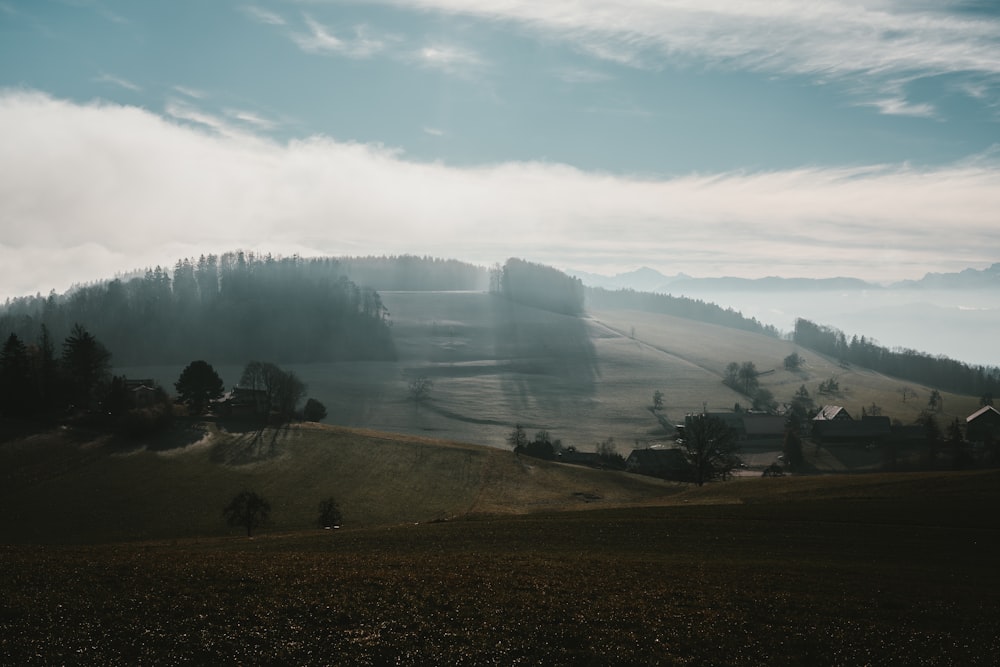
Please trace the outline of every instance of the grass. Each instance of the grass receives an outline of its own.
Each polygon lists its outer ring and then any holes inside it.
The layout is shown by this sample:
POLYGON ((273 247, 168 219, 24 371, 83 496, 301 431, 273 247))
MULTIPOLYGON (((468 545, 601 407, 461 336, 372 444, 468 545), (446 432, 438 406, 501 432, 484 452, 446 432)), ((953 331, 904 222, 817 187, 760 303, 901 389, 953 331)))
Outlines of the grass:
MULTIPOLYGON (((817 402, 843 405, 857 418, 863 407, 877 402, 889 416, 911 424, 926 403, 932 388, 906 383, 858 368, 841 368, 835 361, 799 348, 787 341, 670 316, 634 311, 595 311, 580 319, 513 304, 484 293, 466 292, 386 292, 382 297, 391 314, 398 362, 285 364, 309 385, 309 394, 328 406, 327 423, 504 447, 506 436, 516 423, 524 425, 530 434, 544 428, 567 444, 586 451, 612 436, 625 456, 636 443, 647 444, 663 436, 658 424, 647 409, 657 388, 665 393, 667 417, 679 422, 688 411, 729 410, 738 402, 746 406, 750 399, 722 384, 723 369, 730 361, 753 361, 761 371, 776 369, 760 381, 780 401, 788 401, 803 383, 817 402), (428 403, 418 407, 408 400, 408 381, 423 374, 435 382, 428 403), (785 372, 782 359, 795 350, 806 359, 801 372, 785 372), (836 377, 842 390, 833 396, 819 396, 818 383, 831 377, 836 377), (902 402, 901 387, 915 389, 919 395, 902 402)), ((978 398, 945 394, 942 427, 956 416, 963 418, 978 408, 978 398)), ((182 370, 181 366, 118 369, 132 377, 151 377, 170 388, 182 370)), ((240 366, 221 366, 217 368, 229 386, 239 380, 240 366)))
POLYGON ((67 430, 12 438, 0 444, 0 664, 381 664, 980 665, 992 664, 1000 644, 1000 513, 1000 472, 878 474, 742 479, 698 487, 532 460, 487 447, 328 426, 301 426, 255 435, 197 421, 142 446, 67 430), (241 488, 255 488, 272 502, 272 524, 249 540, 222 524, 221 507, 241 488), (314 529, 318 501, 331 494, 341 502, 346 524, 341 530, 314 529))
MULTIPOLYGON (((751 502, 607 509, 512 516, 485 516, 427 524, 270 534, 253 539, 221 538, 71 547, 0 546, 5 575, 0 581, 0 655, 7 664, 101 663, 412 664, 914 665, 992 665, 1000 645, 1000 577, 994 564, 1000 555, 997 473, 760 480, 714 486, 751 502)), ((709 501, 716 490, 690 490, 686 499, 709 501)))

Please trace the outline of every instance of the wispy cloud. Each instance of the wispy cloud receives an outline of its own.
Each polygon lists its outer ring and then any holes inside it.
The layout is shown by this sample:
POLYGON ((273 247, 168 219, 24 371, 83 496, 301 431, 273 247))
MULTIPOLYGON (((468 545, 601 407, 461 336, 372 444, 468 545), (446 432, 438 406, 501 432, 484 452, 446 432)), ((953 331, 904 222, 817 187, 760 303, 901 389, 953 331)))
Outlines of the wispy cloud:
POLYGON ((102 73, 93 80, 100 83, 105 83, 110 84, 136 92, 141 91, 141 87, 134 83, 126 79, 106 73, 102 73))
POLYGON ((259 23, 277 26, 283 26, 287 24, 284 18, 273 12, 254 5, 246 5, 241 8, 249 17, 259 23))
POLYGON ((176 92, 187 97, 195 99, 203 99, 208 96, 206 92, 189 87, 178 85, 172 87, 176 92))
POLYGON ((925 103, 911 103, 902 97, 885 98, 868 103, 862 103, 862 106, 872 106, 878 109, 881 114, 890 115, 897 115, 928 118, 936 118, 937 114, 935 109, 932 105, 925 103))
POLYGON ((179 256, 238 247, 308 254, 429 253, 488 263, 514 255, 562 266, 594 269, 645 264, 698 275, 851 275, 876 280, 921 276, 926 272, 990 265, 1000 242, 994 211, 1000 210, 1000 163, 993 154, 935 169, 917 169, 903 165, 703 174, 661 179, 628 177, 541 162, 508 163, 466 168, 407 160, 400 152, 378 145, 336 142, 323 136, 281 144, 234 130, 229 121, 177 103, 164 118, 134 107, 77 104, 23 91, 0 94, 0 142, 7 158, 0 163, 0 217, 5 229, 0 255, 22 257, 12 265, 0 258, 0 285, 26 287, 16 268, 28 261, 47 268, 35 274, 39 290, 103 276, 138 265, 167 262, 179 256))
POLYGON ((206 128, 225 136, 235 137, 241 134, 238 128, 217 115, 205 111, 183 100, 169 99, 165 106, 165 114, 174 119, 206 128))
POLYGON ((435 69, 439 69, 454 74, 470 74, 482 67, 485 63, 478 53, 465 47, 452 44, 435 43, 423 47, 413 52, 412 59, 420 65, 435 69))
POLYGON ((309 16, 305 16, 304 20, 307 28, 306 32, 291 32, 293 41, 303 50, 311 53, 339 55, 359 59, 368 58, 384 50, 386 46, 385 41, 370 34, 370 30, 365 26, 361 25, 352 27, 353 37, 347 37, 336 36, 332 29, 309 16))
POLYGON ((950 11, 952 3, 915 3, 904 0, 885 0, 864 4, 849 0, 675 0, 622 2, 618 0, 506 0, 380 0, 388 5, 512 22, 571 43, 602 59, 635 66, 694 64, 810 77, 822 81, 845 77, 873 80, 952 73, 974 73, 1000 77, 1000 18, 982 14, 966 14, 950 11))
POLYGON ((440 137, 445 135, 445 132, 442 130, 437 128, 424 126, 422 129, 423 132, 431 136, 440 137))
POLYGON ((566 83, 577 84, 587 84, 598 83, 610 80, 611 76, 607 73, 592 69, 573 67, 566 67, 553 70, 553 75, 560 80, 566 83))
POLYGON ((239 122, 249 125, 258 130, 267 131, 275 129, 278 125, 278 123, 261 115, 261 114, 251 111, 236 109, 225 109, 224 112, 226 116, 239 122))

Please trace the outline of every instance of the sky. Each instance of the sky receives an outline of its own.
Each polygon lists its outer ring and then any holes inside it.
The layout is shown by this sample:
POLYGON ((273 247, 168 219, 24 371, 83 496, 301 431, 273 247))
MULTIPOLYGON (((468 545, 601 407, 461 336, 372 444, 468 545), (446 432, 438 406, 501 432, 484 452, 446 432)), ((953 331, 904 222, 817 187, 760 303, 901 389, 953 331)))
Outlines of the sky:
POLYGON ((991 265, 1000 258, 1000 4, 990 0, 545 0, 290 0, 232 1, 0 0, 0 299, 55 290, 205 253, 242 249, 286 255, 428 254, 487 265, 513 257, 608 275, 648 266, 669 275, 822 277, 849 276, 883 282, 991 265))

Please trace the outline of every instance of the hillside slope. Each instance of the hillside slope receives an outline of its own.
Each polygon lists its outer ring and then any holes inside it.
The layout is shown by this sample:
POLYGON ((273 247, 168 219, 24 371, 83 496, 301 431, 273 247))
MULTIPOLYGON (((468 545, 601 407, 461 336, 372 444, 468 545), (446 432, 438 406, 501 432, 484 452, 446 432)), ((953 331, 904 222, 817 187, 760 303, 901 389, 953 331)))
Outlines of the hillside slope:
MULTIPOLYGON (((874 402, 890 417, 911 424, 926 403, 931 389, 854 367, 847 368, 785 340, 673 316, 630 310, 590 311, 584 318, 563 315, 512 303, 484 292, 383 292, 382 298, 391 318, 397 361, 288 364, 309 385, 309 393, 329 408, 328 423, 503 447, 513 425, 522 424, 530 435, 543 428, 565 444, 591 451, 597 443, 613 437, 621 454, 663 438, 662 429, 648 410, 655 390, 664 392, 666 418, 678 423, 688 411, 731 410, 735 403, 750 404, 748 398, 722 384, 723 370, 729 362, 753 361, 760 371, 775 371, 760 378, 762 386, 772 391, 779 401, 787 401, 804 384, 817 402, 843 405, 855 416, 874 402), (434 382, 428 400, 419 405, 409 400, 408 383, 421 376, 434 382), (784 371, 782 360, 795 350, 806 360, 799 372, 784 371), (828 396, 818 395, 819 382, 835 377, 841 392, 828 396), (905 385, 918 394, 904 402, 901 391, 905 385)), ((938 419, 943 426, 978 409, 978 398, 944 393, 944 409, 938 419)), ((118 368, 131 377, 150 377, 171 388, 182 367, 118 368)), ((241 366, 217 366, 228 386, 238 381, 241 366)))
POLYGON ((649 478, 534 460, 493 448, 319 425, 299 425, 260 433, 231 431, 213 422, 202 421, 140 445, 119 443, 108 437, 63 430, 16 439, 0 444, 0 540, 14 542, 103 542, 240 533, 224 525, 221 510, 240 489, 253 489, 269 500, 272 508, 270 531, 315 528, 320 500, 333 496, 340 505, 346 526, 383 525, 448 519, 472 514, 562 510, 592 505, 609 506, 650 502, 680 491, 684 487, 649 478))

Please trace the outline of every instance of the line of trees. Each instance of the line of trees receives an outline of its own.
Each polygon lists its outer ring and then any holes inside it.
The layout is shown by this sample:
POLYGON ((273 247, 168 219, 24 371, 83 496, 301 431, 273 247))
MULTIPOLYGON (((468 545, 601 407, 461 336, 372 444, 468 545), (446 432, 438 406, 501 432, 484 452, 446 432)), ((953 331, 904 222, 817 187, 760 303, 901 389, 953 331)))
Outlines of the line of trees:
POLYGON ((487 289, 488 279, 487 270, 483 267, 452 259, 441 259, 427 256, 403 255, 348 257, 337 258, 337 262, 347 276, 357 284, 383 291, 395 290, 414 291, 481 291, 487 289))
POLYGON ((9 333, 0 350, 0 415, 19 418, 60 414, 74 406, 81 408, 92 407, 108 394, 111 384, 111 355, 107 348, 82 325, 76 324, 62 343, 61 354, 57 355, 52 337, 44 324, 36 338, 27 343, 15 333, 9 333))
POLYGON ((665 314, 761 334, 777 338, 781 335, 777 328, 770 325, 764 325, 754 318, 748 318, 732 308, 723 308, 715 304, 685 297, 678 297, 666 294, 639 292, 631 289, 609 290, 603 288, 587 287, 586 298, 592 308, 626 308, 647 312, 665 314))
POLYGON ((835 358, 844 363, 851 363, 899 378, 937 387, 944 390, 962 394, 983 396, 1000 392, 1000 368, 970 365, 942 356, 935 356, 909 349, 901 348, 890 350, 863 336, 854 336, 850 339, 840 330, 799 318, 796 322, 793 339, 796 344, 835 358))
POLYGON ((495 265, 490 271, 490 291, 500 294, 513 302, 554 312, 569 315, 578 315, 584 312, 584 288, 581 280, 570 276, 552 267, 511 257, 502 267, 495 265))
POLYGON ((14 332, 23 340, 36 340, 43 326, 57 339, 68 334, 74 323, 80 323, 114 350, 119 365, 147 365, 185 362, 193 358, 210 358, 219 363, 237 363, 249 358, 267 358, 282 362, 353 360, 388 360, 395 357, 386 310, 376 290, 360 287, 347 278, 338 260, 289 258, 238 252, 179 260, 172 271, 157 266, 140 274, 75 288, 64 295, 34 296, 9 300, 0 311, 0 332, 14 332))

